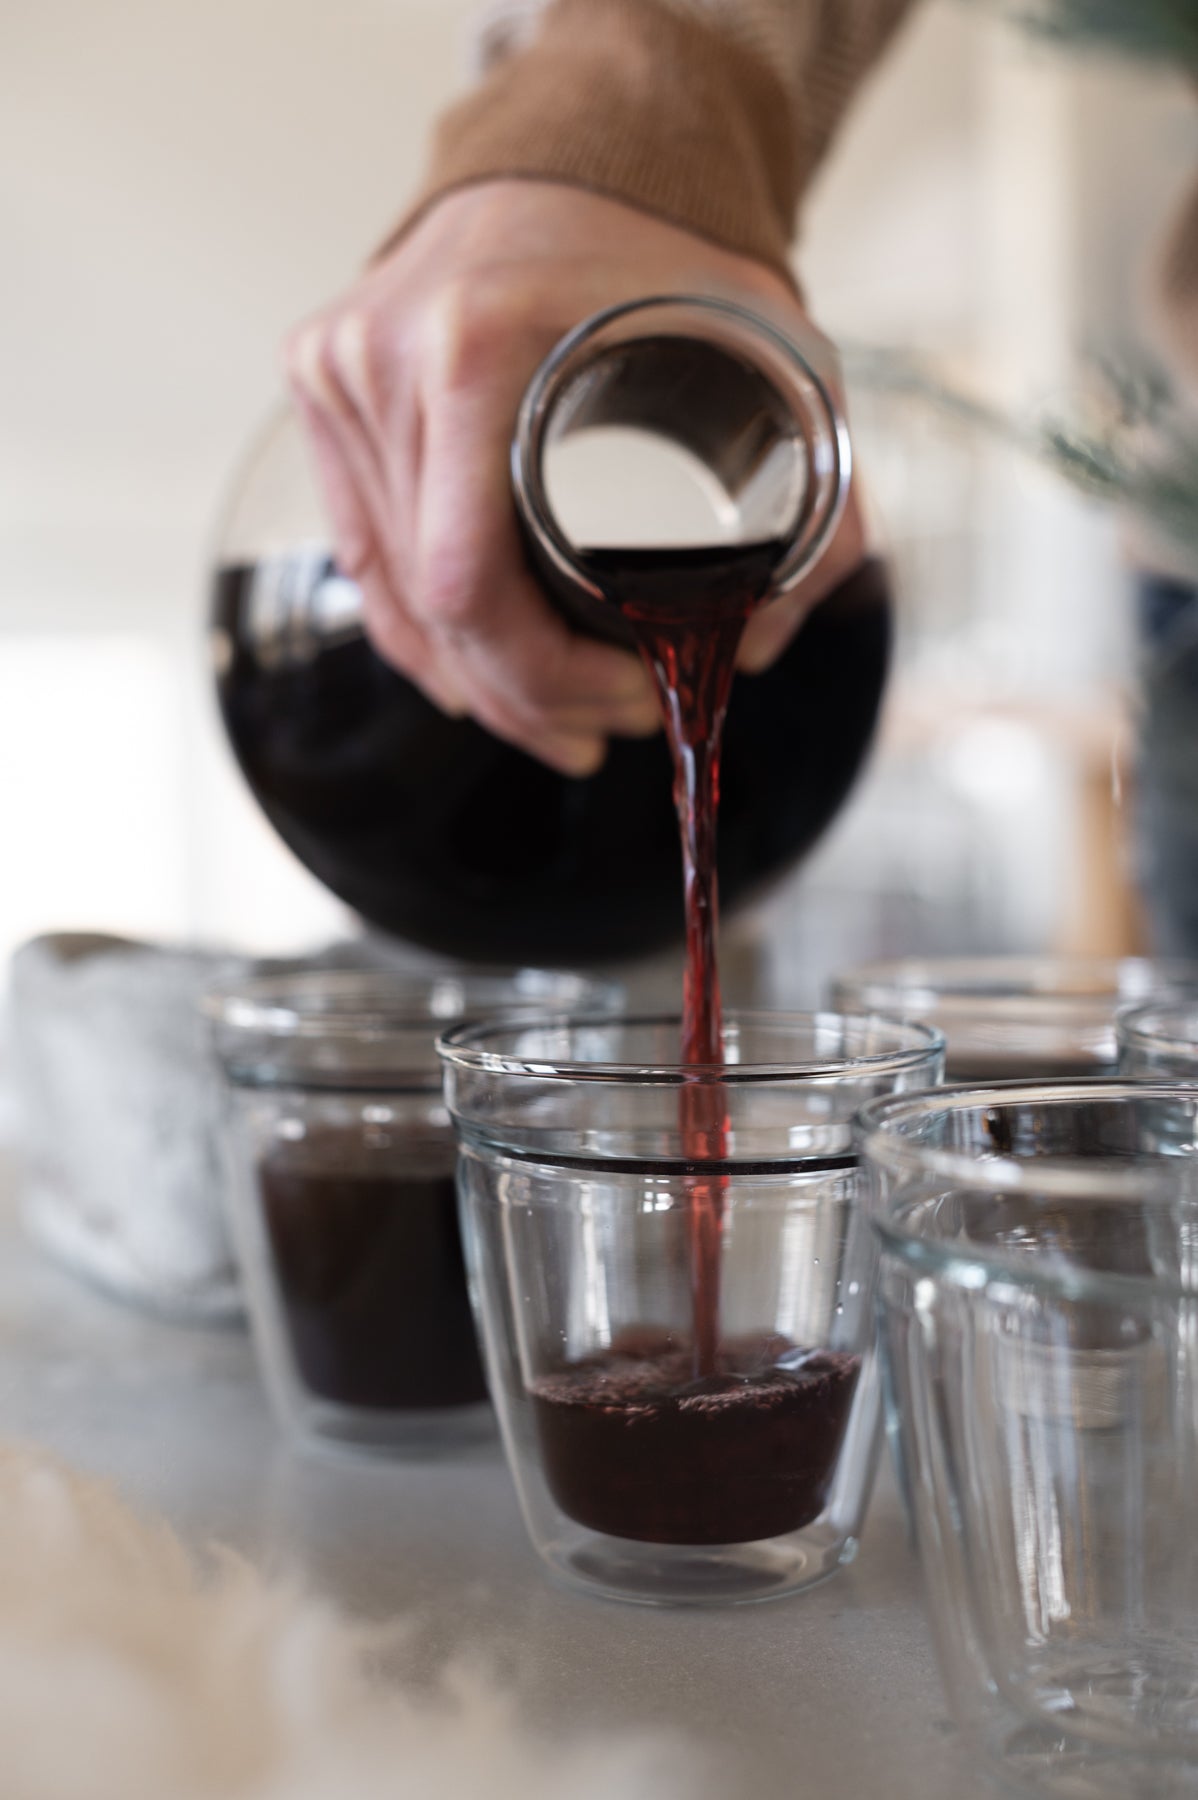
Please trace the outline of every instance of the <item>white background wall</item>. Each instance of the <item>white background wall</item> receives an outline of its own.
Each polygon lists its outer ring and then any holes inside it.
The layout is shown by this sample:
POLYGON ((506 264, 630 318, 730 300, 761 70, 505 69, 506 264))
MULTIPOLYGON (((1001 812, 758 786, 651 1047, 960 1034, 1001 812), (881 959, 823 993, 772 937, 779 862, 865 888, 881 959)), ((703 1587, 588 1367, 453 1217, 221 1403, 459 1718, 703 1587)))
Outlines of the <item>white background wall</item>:
MULTIPOLYGON (((0 0, 0 950, 36 929, 75 925, 284 945, 321 933, 339 914, 260 825, 222 750, 203 675, 203 573, 220 497, 240 448, 276 393, 277 342, 284 327, 339 284, 387 228, 416 180, 427 124, 463 73, 469 4, 451 0, 0 0)), ((799 261, 815 307, 829 328, 855 338, 930 347, 966 377, 1015 400, 1066 391, 1076 341, 1126 332, 1140 307, 1135 270, 1194 152, 1193 120, 1181 88, 1032 55, 967 5, 930 2, 863 100, 807 215, 799 261)), ((987 673, 1002 681, 1098 692, 1127 661, 1111 532, 1052 486, 926 424, 862 406, 862 448, 911 571, 909 678, 919 686, 948 654, 952 680, 988 629, 987 673)), ((1031 758, 1027 786, 1045 797, 1041 817, 1024 817, 1006 794, 1000 877, 1015 898, 1002 930, 1027 937, 1050 935, 1068 877, 1035 847, 1059 836, 1059 804, 1031 758)), ((880 821, 893 800, 886 762, 808 882, 883 890, 896 879, 880 821)), ((906 799, 941 838, 953 805, 908 768, 906 799)))

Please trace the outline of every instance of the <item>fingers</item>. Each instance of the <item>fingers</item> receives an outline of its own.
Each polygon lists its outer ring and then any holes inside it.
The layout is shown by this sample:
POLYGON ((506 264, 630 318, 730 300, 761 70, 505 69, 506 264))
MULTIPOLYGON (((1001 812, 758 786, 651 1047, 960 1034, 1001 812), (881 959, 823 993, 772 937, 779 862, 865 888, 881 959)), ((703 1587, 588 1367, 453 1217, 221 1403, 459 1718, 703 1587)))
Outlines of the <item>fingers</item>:
POLYGON ((812 609, 860 564, 866 552, 866 532, 856 491, 850 491, 846 508, 831 544, 819 562, 794 592, 767 603, 750 616, 737 656, 737 669, 748 674, 760 673, 777 661, 812 609))
POLYGON ((447 717, 465 717, 470 711, 467 701, 448 673, 442 668, 424 636, 410 619, 383 577, 372 566, 359 577, 358 584, 362 597, 364 627, 372 645, 382 658, 414 682, 447 717))
POLYGON ((298 331, 287 347, 287 370, 294 400, 304 425, 331 524, 336 561, 344 574, 356 580, 378 555, 366 496, 342 427, 335 378, 326 367, 323 336, 319 327, 313 324, 298 331))
POLYGON ((376 540, 397 597, 410 589, 414 509, 420 462, 420 411, 415 385, 407 377, 402 330, 377 308, 356 306, 338 315, 328 327, 326 357, 340 416, 358 466, 358 476, 374 522, 376 540))
MULTIPOLYGON (((295 334, 287 353, 291 380, 313 449, 330 516, 338 562, 363 590, 365 628, 376 648, 448 714, 471 713, 489 730, 569 774, 590 774, 602 763, 608 733, 646 735, 660 722, 649 678, 634 656, 576 637, 551 609, 525 569, 508 487, 507 444, 524 380, 505 357, 487 358, 491 380, 470 379, 466 393, 419 393, 404 380, 399 336, 388 339, 357 310, 314 321, 295 334)), ((464 337, 459 332, 440 368, 461 368, 464 337)), ((543 351, 539 343, 527 353, 531 369, 543 351)))
POLYGON ((351 340, 341 328, 320 319, 298 330, 288 347, 288 370, 297 407, 307 429, 332 526, 334 554, 339 567, 360 585, 367 633, 382 656, 418 684, 433 702, 451 716, 462 716, 470 709, 405 604, 400 545, 391 523, 399 508, 378 456, 374 436, 358 399, 345 385, 345 363, 354 375, 351 340))
POLYGON ((505 719, 505 734, 537 749, 542 739, 573 739, 579 761, 594 757, 597 740, 611 733, 644 733, 656 729, 658 717, 650 679, 640 660, 629 653, 575 634, 550 605, 525 566, 508 484, 508 444, 515 413, 529 370, 497 360, 473 379, 436 381, 422 397, 424 424, 415 573, 410 602, 415 619, 452 664, 480 717, 505 719))

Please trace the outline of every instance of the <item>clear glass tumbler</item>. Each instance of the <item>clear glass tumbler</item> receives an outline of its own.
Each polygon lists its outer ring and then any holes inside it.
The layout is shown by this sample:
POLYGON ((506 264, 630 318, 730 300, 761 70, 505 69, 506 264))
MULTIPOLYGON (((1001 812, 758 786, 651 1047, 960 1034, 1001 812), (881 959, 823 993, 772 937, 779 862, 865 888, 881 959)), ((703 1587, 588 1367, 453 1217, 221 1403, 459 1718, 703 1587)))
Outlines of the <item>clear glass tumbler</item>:
POLYGON ((873 1348, 875 1245, 863 1212, 850 1118, 869 1097, 928 1086, 939 1079, 943 1041, 929 1028, 830 1015, 743 1014, 726 1019, 724 1066, 679 1066, 677 1019, 576 1020, 464 1027, 441 1038, 447 1099, 460 1140, 459 1181, 467 1261, 494 1401, 528 1530, 541 1557, 562 1578, 613 1597, 650 1603, 730 1603, 793 1593, 853 1555, 875 1463, 878 1407, 873 1348))
POLYGON ((457 1219, 454 1135, 442 1099, 435 1040, 438 1029, 464 1017, 522 1008, 521 1016, 573 1004, 614 1011, 621 999, 618 986, 566 974, 526 971, 514 976, 446 975, 424 978, 355 970, 310 970, 237 982, 208 998, 207 1008, 214 1045, 226 1077, 228 1210, 264 1377, 281 1424, 294 1436, 380 1450, 448 1445, 491 1429, 491 1414, 469 1304, 457 1219))
POLYGON ((1198 964, 1122 957, 1001 956, 904 958, 866 963, 837 977, 830 986, 830 1004, 840 1011, 878 1011, 894 1017, 925 1019, 943 1029, 946 1039, 946 1082, 1112 1075, 1116 1064, 1115 1017, 1119 1007, 1166 989, 1198 982, 1198 964))
POLYGON ((1198 1794, 1198 1541, 1191 1520, 1198 1475, 1198 1090, 1091 1080, 1086 1083, 1016 1084, 881 1101, 864 1109, 857 1131, 883 1251, 879 1286, 885 1383, 945 1686, 957 1721, 997 1775, 1037 1794, 1117 1800, 1169 1800, 1198 1794))
POLYGON ((1179 996, 1125 1009, 1118 1017, 1116 1027, 1119 1073, 1130 1078, 1177 1082, 1198 1081, 1198 993, 1187 998, 1179 996))

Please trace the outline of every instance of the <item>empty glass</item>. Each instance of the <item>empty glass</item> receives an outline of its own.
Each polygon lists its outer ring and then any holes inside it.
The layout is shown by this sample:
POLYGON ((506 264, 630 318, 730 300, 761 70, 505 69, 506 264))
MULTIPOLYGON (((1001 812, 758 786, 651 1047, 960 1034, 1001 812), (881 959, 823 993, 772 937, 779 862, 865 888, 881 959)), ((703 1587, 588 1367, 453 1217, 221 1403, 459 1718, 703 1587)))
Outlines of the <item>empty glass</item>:
POLYGON ((1117 1021, 1119 1073, 1131 1078, 1148 1078, 1160 1081, 1198 1081, 1198 996, 1157 1001, 1121 1012, 1117 1021))
POLYGON ((746 1014, 726 1019, 724 1066, 679 1066, 677 1019, 574 1020, 461 1027, 441 1039, 448 1104, 457 1129, 464 1242, 491 1390, 527 1526, 538 1553, 560 1577, 610 1596, 646 1602, 733 1602, 793 1593, 853 1554, 874 1467, 878 1408, 873 1347, 874 1241, 862 1209, 850 1118, 867 1098, 929 1085, 940 1077, 941 1039, 933 1030, 878 1019, 746 1014))
POLYGON ((999 1774, 1045 1795, 1161 1800, 1198 1794, 1198 1544, 1191 1518, 1198 1477, 1198 1092, 1191 1088, 1097 1082, 1021 1084, 880 1101, 864 1110, 858 1131, 883 1251, 879 1289, 888 1409, 915 1531, 944 1681, 958 1722, 999 1774))
POLYGON ((939 1026, 946 1035, 946 1081, 955 1082, 1114 1074, 1116 1061, 1115 1016, 1119 1007, 1167 988, 1198 982, 1198 964, 1152 961, 1140 958, 1084 958, 1040 956, 982 956, 978 957, 908 958, 866 963, 838 977, 831 985, 830 1003, 840 1011, 877 1011, 896 1017, 924 1019, 939 1026))

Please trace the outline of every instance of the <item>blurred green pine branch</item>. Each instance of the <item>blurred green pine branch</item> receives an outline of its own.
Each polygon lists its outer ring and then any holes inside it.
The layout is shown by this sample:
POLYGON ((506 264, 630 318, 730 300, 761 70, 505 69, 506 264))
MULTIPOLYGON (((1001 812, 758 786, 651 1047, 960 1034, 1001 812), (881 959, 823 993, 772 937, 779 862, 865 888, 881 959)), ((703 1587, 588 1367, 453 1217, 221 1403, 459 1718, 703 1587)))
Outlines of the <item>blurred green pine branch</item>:
POLYGON ((852 380, 866 390, 904 396, 1030 457, 1094 500, 1121 509, 1192 554, 1198 555, 1198 422, 1181 410, 1156 370, 1094 362, 1087 391, 1067 415, 1022 419, 945 382, 921 360, 903 351, 859 349, 846 351, 846 368, 852 380))
MULTIPOLYGON (((1198 553, 1198 423, 1175 404, 1163 379, 1153 369, 1094 364, 1091 390, 1067 417, 1021 420, 943 382, 921 362, 903 352, 873 350, 849 353, 848 368, 865 387, 911 395, 969 427, 1011 444, 1096 500, 1123 508, 1192 553, 1198 553)), ((1173 69, 1198 73, 1198 0, 979 0, 1015 22, 1056 43, 1120 55, 1173 69)))
POLYGON ((1104 51, 1175 68, 1198 69, 1198 0, 984 0, 992 7, 1042 36, 1063 44, 1104 51))

